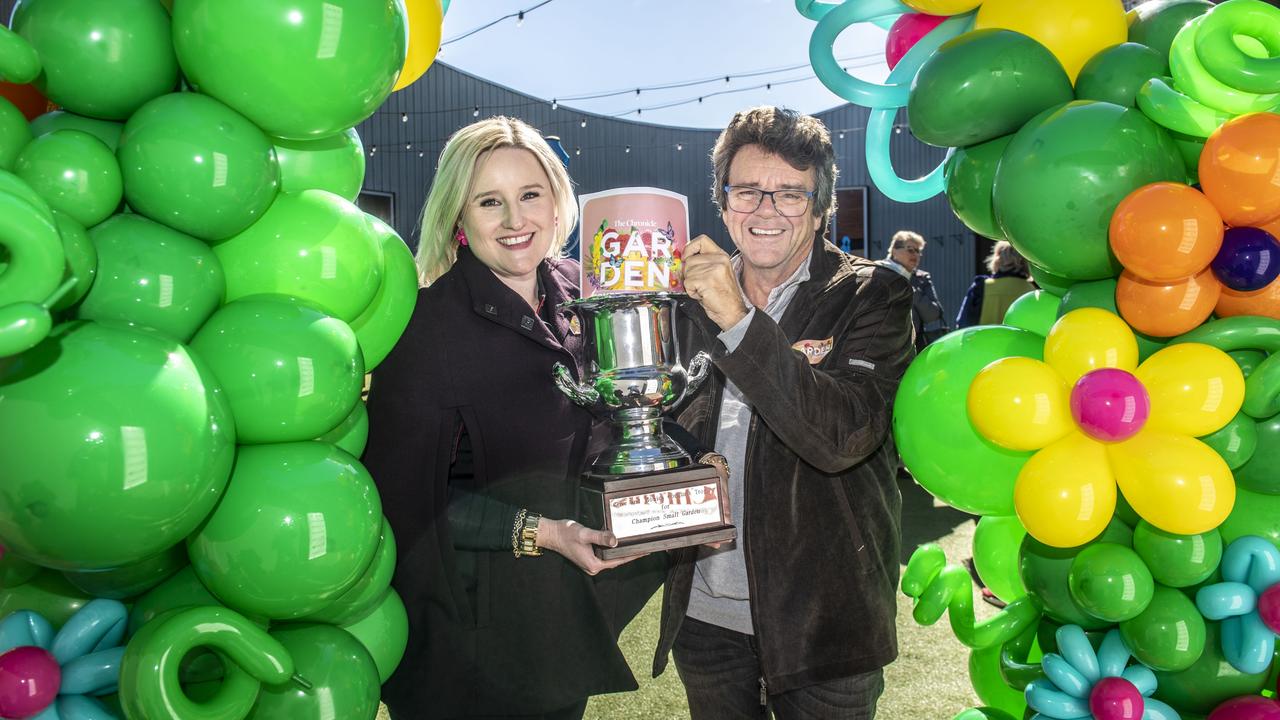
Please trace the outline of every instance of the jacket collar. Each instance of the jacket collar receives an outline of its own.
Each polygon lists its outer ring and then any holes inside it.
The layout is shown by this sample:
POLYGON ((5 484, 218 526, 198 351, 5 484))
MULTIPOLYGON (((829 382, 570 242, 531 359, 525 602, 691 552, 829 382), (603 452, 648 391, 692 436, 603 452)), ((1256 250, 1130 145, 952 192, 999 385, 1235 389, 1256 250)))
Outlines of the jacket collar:
POLYGON ((580 337, 571 331, 570 313, 559 309, 560 304, 579 296, 571 264, 557 259, 542 260, 538 268, 539 278, 542 291, 544 317, 551 318, 552 331, 538 318, 539 313, 532 308, 514 291, 505 284, 467 248, 459 247, 455 268, 460 272, 469 292, 473 311, 479 316, 513 331, 551 349, 568 351, 576 356, 574 349, 580 342, 580 337))

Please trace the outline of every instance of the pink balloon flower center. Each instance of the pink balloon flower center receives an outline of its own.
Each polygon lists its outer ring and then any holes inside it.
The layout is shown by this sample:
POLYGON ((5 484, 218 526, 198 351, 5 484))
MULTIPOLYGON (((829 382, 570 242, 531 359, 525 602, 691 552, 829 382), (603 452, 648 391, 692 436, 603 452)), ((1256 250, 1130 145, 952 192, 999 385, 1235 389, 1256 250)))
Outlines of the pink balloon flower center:
POLYGON ((1089 698, 1089 706, 1095 720, 1139 720, 1144 714, 1144 701, 1142 695, 1132 683, 1120 677, 1108 677, 1100 680, 1094 685, 1089 698))
POLYGON ((1088 372, 1078 380, 1072 390, 1070 401, 1072 415, 1081 430, 1094 439, 1104 442, 1117 442, 1130 438, 1140 430, 1148 419, 1150 408, 1149 396, 1140 381, 1130 373, 1119 369, 1105 368, 1088 372))
POLYGON ((58 662, 50 653, 41 648, 33 646, 20 646, 0 655, 0 716, 7 718, 29 718, 39 713, 55 700, 60 687, 61 673, 58 662))
POLYGON ((1274 632, 1280 634, 1280 582, 1266 589, 1260 596, 1257 603, 1257 607, 1260 618, 1267 627, 1274 632))

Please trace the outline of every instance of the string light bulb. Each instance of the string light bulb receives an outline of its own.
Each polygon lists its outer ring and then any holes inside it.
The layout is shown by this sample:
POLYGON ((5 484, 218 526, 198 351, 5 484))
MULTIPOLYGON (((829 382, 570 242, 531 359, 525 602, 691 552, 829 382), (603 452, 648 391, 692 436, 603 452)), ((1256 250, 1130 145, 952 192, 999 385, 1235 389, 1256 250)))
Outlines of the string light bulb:
POLYGON ((524 17, 524 10, 519 11, 517 16, 516 27, 520 27, 523 25, 524 17))
POLYGON ((628 144, 625 148, 625 153, 629 153, 631 152, 631 148, 628 144))
POLYGON ((558 109, 558 104, 557 100, 553 98, 553 100, 551 104, 551 109, 554 111, 558 109))
POLYGON ((584 129, 587 125, 587 121, 584 117, 580 122, 580 127, 584 129))
POLYGON ((478 106, 475 106, 473 110, 473 117, 478 117, 479 115, 479 110, 478 106))
POLYGON ((408 117, 406 112, 402 112, 401 115, 401 122, 403 123, 407 123, 408 121, 408 117))

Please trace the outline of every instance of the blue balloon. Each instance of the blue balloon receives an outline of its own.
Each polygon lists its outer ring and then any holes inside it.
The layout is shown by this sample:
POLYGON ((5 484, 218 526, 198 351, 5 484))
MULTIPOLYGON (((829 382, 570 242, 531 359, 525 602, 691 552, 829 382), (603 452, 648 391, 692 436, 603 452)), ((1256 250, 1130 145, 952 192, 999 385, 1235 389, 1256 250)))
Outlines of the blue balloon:
POLYGON ((79 610, 57 634, 50 651, 59 663, 66 663, 75 658, 119 645, 127 629, 128 612, 123 604, 114 600, 98 598, 91 601, 79 610))
POLYGON ((1232 542, 1225 551, 1220 566, 1224 581, 1203 587, 1196 594, 1196 605, 1202 615, 1211 620, 1221 620, 1221 642, 1223 655, 1231 665, 1242 673, 1255 674, 1265 671, 1271 665, 1277 636, 1262 620, 1257 610, 1258 598, 1269 588, 1280 582, 1280 550, 1263 538, 1255 536, 1243 536, 1232 542))
POLYGON ((821 17, 810 39, 809 54, 815 74, 828 89, 849 102, 871 108, 896 108, 906 105, 912 80, 918 65, 907 75, 890 76, 886 85, 881 85, 859 79, 845 72, 835 57, 833 45, 837 37, 851 25, 883 17, 898 15, 913 11, 897 0, 864 0, 860 2, 846 2, 832 7, 822 3, 813 3, 802 8, 799 1, 796 9, 821 17))
POLYGON ((1074 697, 1058 690, 1049 681, 1042 679, 1037 679, 1028 684, 1025 691, 1027 705, 1038 712, 1053 718, 1081 718, 1088 717, 1090 713, 1088 699, 1074 697))
POLYGON ((1095 683, 1102 677, 1097 656, 1083 629, 1077 625, 1064 625, 1058 629, 1055 635, 1058 646, 1059 654, 1088 680, 1090 684, 1095 683))
POLYGON ((1267 231, 1252 227, 1234 227, 1226 230, 1220 250, 1210 265, 1214 274, 1226 287, 1242 292, 1263 289, 1280 275, 1280 242, 1267 231))
POLYGON ((51 624, 42 616, 30 610, 21 610, 11 614, 0 621, 0 654, 21 646, 34 646, 48 649, 53 641, 55 634, 51 624))
POLYGON ((1051 652, 1042 658, 1042 670, 1057 688, 1074 697, 1081 698, 1087 698, 1092 683, 1060 656, 1051 652))
MULTIPOLYGON (((1120 633, 1112 631, 1107 633, 1098 649, 1097 656, 1100 675, 1104 677, 1113 677, 1120 676, 1125 672, 1131 653, 1120 633)), ((1152 683, 1151 690, 1155 689, 1155 679, 1153 674, 1151 678, 1152 683)), ((1139 687, 1140 693, 1143 688, 1139 687)))
POLYGON ((123 645, 77 657, 61 666, 62 677, 59 693, 66 695, 100 694, 106 692, 113 692, 117 689, 121 663, 125 650, 123 645))

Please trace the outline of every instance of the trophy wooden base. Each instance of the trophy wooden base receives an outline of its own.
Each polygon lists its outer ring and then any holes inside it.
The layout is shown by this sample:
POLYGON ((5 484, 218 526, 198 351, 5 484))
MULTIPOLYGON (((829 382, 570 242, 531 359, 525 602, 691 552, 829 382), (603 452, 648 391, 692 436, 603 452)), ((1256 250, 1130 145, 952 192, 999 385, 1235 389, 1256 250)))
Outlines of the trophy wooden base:
POLYGON ((589 527, 613 531, 619 540, 614 548, 596 547, 596 555, 604 560, 735 539, 737 529, 732 525, 726 483, 714 466, 697 463, 677 468, 650 473, 617 475, 585 475, 582 479, 580 505, 583 514, 582 522, 589 527))

